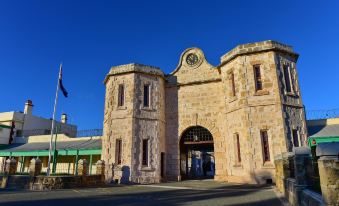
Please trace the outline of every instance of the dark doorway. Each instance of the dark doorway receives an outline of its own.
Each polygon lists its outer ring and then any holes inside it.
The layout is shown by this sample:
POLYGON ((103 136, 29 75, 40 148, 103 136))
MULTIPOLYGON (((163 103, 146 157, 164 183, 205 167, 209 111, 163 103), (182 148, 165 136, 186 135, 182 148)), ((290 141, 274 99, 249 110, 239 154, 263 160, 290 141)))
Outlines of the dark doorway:
POLYGON ((180 172, 182 179, 196 179, 213 178, 215 173, 214 148, 213 138, 211 133, 205 128, 200 126, 195 126, 187 129, 183 134, 180 141, 180 172))

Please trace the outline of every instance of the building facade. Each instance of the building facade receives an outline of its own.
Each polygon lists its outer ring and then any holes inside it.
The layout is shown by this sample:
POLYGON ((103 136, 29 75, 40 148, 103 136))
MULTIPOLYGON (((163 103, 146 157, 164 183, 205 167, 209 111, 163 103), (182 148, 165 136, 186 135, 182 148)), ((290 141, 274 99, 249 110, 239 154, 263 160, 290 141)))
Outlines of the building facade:
POLYGON ((275 155, 305 144, 307 133, 304 111, 299 86, 296 65, 298 54, 293 51, 292 47, 273 41, 266 41, 248 44, 239 45, 221 57, 221 63, 217 66, 210 65, 199 48, 189 48, 182 53, 177 67, 172 73, 165 75, 159 68, 137 64, 130 64, 112 67, 104 81, 106 87, 102 157, 106 163, 106 181, 146 183, 155 183, 165 180, 178 180, 196 178, 212 177, 216 180, 237 182, 258 183, 274 182, 274 174, 275 168, 273 160, 275 155))

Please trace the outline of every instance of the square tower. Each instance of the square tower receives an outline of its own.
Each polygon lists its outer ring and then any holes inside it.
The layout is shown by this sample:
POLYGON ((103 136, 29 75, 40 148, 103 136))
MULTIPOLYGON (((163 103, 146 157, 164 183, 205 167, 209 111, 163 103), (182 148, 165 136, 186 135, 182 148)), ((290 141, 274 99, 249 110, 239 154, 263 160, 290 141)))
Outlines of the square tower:
POLYGON ((103 156, 106 166, 106 182, 114 181, 124 183, 132 182, 139 183, 155 183, 161 181, 164 165, 161 160, 164 151, 164 82, 162 70, 154 67, 137 64, 128 64, 112 67, 105 80, 106 92, 104 122, 103 156))

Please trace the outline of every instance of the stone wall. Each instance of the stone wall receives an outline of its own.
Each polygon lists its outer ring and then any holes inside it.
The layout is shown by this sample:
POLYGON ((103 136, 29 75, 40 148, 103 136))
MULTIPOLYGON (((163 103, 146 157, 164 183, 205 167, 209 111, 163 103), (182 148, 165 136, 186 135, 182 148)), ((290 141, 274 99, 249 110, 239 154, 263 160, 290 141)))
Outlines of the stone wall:
POLYGON ((337 155, 339 146, 339 144, 335 145, 337 143, 323 143, 317 145, 317 156, 322 156, 318 160, 318 164, 314 164, 310 153, 310 149, 301 147, 295 148, 293 154, 289 153, 284 153, 276 157, 275 161, 276 169, 276 185, 278 190, 288 199, 289 203, 293 206, 303 205, 303 206, 326 205, 332 206, 339 204, 339 198, 338 194, 339 188, 339 163, 337 155), (314 178, 316 175, 316 169, 314 167, 318 165, 321 188, 321 192, 312 190, 311 188, 317 188, 317 182, 314 178), (322 151, 318 150, 321 146, 322 151))
POLYGON ((63 189, 83 187, 94 187, 103 186, 104 184, 101 178, 101 175, 77 176, 38 176, 34 177, 26 175, 12 175, 8 176, 4 176, 2 181, 6 181, 6 188, 11 189, 16 189, 39 190, 46 190, 63 189))
POLYGON ((45 190, 64 189, 74 188, 85 187, 97 187, 105 185, 101 178, 101 175, 90 175, 88 176, 52 176, 48 177, 44 176, 39 176, 32 178, 32 179, 29 186, 30 190, 45 190))

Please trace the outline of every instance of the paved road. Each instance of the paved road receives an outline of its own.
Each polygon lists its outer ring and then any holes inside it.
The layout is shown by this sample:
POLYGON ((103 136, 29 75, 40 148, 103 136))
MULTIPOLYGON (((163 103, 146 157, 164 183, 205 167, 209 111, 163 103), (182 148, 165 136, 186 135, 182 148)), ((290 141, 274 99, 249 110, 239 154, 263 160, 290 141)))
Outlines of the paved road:
POLYGON ((74 189, 51 191, 20 191, 0 190, 0 206, 16 206, 21 205, 28 206, 32 205, 37 206, 82 206, 103 205, 108 206, 112 205, 131 206, 141 205, 148 206, 152 205, 163 206, 185 206, 183 205, 205 206, 220 205, 224 206, 228 205, 239 206, 260 206, 258 205, 277 206, 282 204, 277 197, 273 189, 269 186, 260 187, 248 185, 238 185, 226 183, 220 183, 210 180, 206 181, 189 181, 151 185, 116 186, 101 188, 90 188, 74 189))

